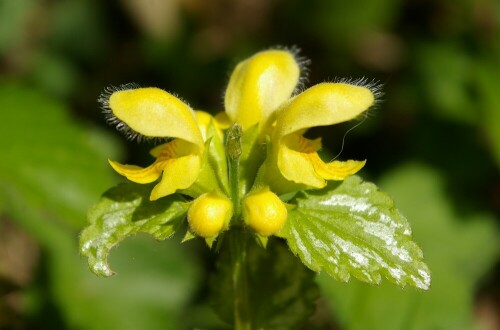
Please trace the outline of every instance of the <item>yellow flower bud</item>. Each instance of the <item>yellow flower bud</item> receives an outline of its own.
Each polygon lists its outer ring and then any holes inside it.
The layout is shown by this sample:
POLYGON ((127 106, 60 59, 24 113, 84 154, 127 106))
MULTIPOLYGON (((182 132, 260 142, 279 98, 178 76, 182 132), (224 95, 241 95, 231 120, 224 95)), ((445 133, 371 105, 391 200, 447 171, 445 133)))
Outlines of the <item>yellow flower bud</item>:
POLYGON ((279 197, 268 189, 264 189, 251 193, 244 198, 243 205, 243 216, 246 223, 249 226, 258 234, 264 236, 269 236, 278 232, 283 226, 287 218, 287 209, 284 203, 279 198, 279 197))
POLYGON ((233 214, 233 209, 232 202, 227 197, 222 194, 214 192, 205 193, 194 200, 188 211, 187 217, 190 228, 192 232, 202 237, 207 238, 214 237, 221 231, 226 228, 233 214))

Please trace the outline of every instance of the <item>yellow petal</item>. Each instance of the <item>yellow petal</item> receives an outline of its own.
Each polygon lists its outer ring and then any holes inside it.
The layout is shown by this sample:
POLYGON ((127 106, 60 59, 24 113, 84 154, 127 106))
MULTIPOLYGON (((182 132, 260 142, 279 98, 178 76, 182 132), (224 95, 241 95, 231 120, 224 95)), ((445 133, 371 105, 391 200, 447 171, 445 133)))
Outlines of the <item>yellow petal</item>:
POLYGON ((173 193, 179 189, 185 189, 192 185, 199 175, 201 164, 201 155, 197 146, 189 142, 178 139, 169 142, 156 147, 149 152, 158 159, 153 164, 145 168, 132 165, 123 165, 113 161, 109 161, 114 170, 131 181, 143 184, 153 182, 157 180, 163 171, 163 176, 160 182, 153 190, 151 194, 151 200, 156 199, 173 193))
POLYGON ((365 165, 366 161, 359 161, 349 160, 344 162, 336 161, 326 163, 318 156, 317 151, 321 146, 319 140, 309 140, 297 134, 292 134, 281 140, 283 142, 279 145, 278 156, 278 167, 284 177, 288 180, 316 188, 323 188, 326 184, 326 180, 343 180, 348 176, 357 172, 365 165))
POLYGON ((225 96, 225 109, 227 114, 232 121, 240 124, 244 130, 256 124, 260 121, 265 121, 270 115, 274 111, 285 101, 290 97, 298 81, 300 73, 300 68, 294 57, 290 52, 282 50, 272 50, 261 52, 239 63, 231 75, 225 96))
POLYGON ((220 129, 228 129, 233 123, 230 118, 229 118, 225 112, 220 112, 216 114, 214 118, 217 125, 220 129))
POLYGON ((195 182, 198 177, 201 167, 201 157, 198 155, 191 155, 178 158, 170 159, 164 168, 161 181, 155 186, 151 193, 150 199, 155 200, 174 193, 180 189, 187 189, 195 182))
POLYGON ((170 158, 174 158, 182 156, 185 156, 198 153, 200 151, 193 144, 183 140, 177 139, 157 146, 150 151, 151 155, 156 158, 163 158, 165 159, 170 158))
POLYGON ((194 113, 189 106, 174 96, 158 88, 138 88, 112 92, 109 98, 109 108, 114 116, 133 130, 147 137, 172 137, 182 139, 203 147, 203 140, 195 118, 194 113))
POLYGON ((195 111, 196 118, 202 135, 204 141, 211 137, 208 132, 209 132, 209 128, 211 123, 213 123, 215 131, 221 139, 223 138, 223 134, 221 129, 216 119, 210 114, 206 112, 202 111, 195 111))
POLYGON ((120 174, 126 177, 131 181, 138 183, 144 184, 153 182, 158 179, 162 171, 166 161, 156 161, 151 165, 145 168, 133 165, 124 165, 114 161, 108 160, 113 169, 120 174))
POLYGON ((361 86, 350 85, 345 83, 321 83, 308 89, 291 100, 278 115, 276 124, 275 137, 277 139, 289 134, 296 132, 300 132, 312 127, 332 125, 353 119, 373 105, 374 101, 374 95, 371 90, 365 87, 361 86))
POLYGON ((361 161, 350 160, 346 161, 335 161, 327 163, 323 162, 317 154, 317 153, 312 154, 314 155, 310 155, 310 159, 313 165, 316 172, 317 173, 326 180, 343 180, 347 177, 359 171, 365 164, 367 160, 361 161))
POLYGON ((323 188, 326 184, 325 180, 317 173, 314 166, 309 157, 310 153, 316 153, 316 149, 307 142, 312 142, 299 135, 294 134, 289 136, 285 139, 284 138, 278 147, 278 152, 277 165, 282 175, 288 180, 316 188, 323 188))
POLYGON ((207 130, 209 125, 212 120, 213 117, 209 114, 203 111, 195 111, 195 114, 198 125, 204 141, 206 141, 207 137, 207 130))

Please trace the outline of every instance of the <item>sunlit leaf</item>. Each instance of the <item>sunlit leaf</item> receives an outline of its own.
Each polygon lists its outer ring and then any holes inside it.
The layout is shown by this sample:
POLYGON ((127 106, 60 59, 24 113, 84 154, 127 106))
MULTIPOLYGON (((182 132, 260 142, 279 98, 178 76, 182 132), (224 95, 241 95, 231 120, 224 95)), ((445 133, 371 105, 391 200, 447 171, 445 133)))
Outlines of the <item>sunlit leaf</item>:
POLYGON ((300 193, 289 202, 297 206, 289 212, 287 221, 280 235, 287 239, 290 249, 310 268, 315 271, 325 270, 328 274, 341 281, 348 281, 351 275, 363 281, 371 283, 380 283, 382 275, 400 286, 410 285, 422 289, 428 289, 430 284, 430 273, 423 259, 422 250, 412 241, 409 223, 395 208, 391 198, 378 190, 376 186, 370 183, 363 183, 359 177, 351 176, 339 185, 331 185, 324 190, 300 193))
POLYGON ((30 319, 43 321, 44 327, 56 329, 121 329, 125 330, 148 329, 182 328, 183 323, 180 318, 196 286, 199 272, 194 262, 178 242, 157 242, 149 237, 138 236, 127 240, 111 257, 111 263, 120 274, 108 280, 96 276, 89 271, 85 259, 78 255, 78 232, 86 221, 84 214, 101 193, 116 181, 107 162, 107 157, 118 158, 121 147, 110 136, 99 130, 79 124, 69 115, 69 111, 60 102, 32 89, 16 85, 2 83, 0 87, 0 148, 1 152, 0 173, 0 212, 29 234, 41 246, 42 256, 38 277, 30 284, 31 292, 20 292, 29 309, 30 319))
POLYGON ((421 244, 432 272, 432 288, 427 292, 412 290, 401 290, 390 285, 383 284, 377 287, 354 281, 348 284, 338 283, 325 276, 320 276, 319 281, 324 295, 331 303, 331 309, 344 329, 355 330, 368 329, 392 330, 407 329, 411 330, 428 329, 473 329, 472 316, 475 286, 479 278, 492 264, 498 256, 497 231, 490 216, 479 214, 465 217, 452 208, 444 193, 440 176, 424 166, 405 166, 387 175, 381 182, 381 186, 393 195, 401 210, 411 218, 415 239, 421 244))
POLYGON ((107 191, 98 202, 88 211, 89 226, 85 228, 80 237, 80 250, 83 256, 87 256, 90 268, 96 275, 107 276, 113 275, 107 261, 107 257, 111 248, 127 237, 142 232, 150 234, 157 239, 164 239, 170 237, 181 224, 185 217, 188 204, 183 202, 176 194, 153 202, 149 200, 152 185, 142 185, 131 183, 119 185, 107 191))

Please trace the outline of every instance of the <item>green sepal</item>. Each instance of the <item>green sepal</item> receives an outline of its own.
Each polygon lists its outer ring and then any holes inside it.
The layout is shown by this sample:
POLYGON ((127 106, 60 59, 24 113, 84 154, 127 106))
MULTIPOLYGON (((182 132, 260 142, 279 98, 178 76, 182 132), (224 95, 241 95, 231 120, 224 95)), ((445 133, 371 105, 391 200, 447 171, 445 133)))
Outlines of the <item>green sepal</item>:
POLYGON ((181 243, 183 243, 193 239, 197 237, 197 236, 193 234, 190 230, 187 230, 186 233, 181 241, 181 243))
POLYGON ((222 247, 225 240, 226 233, 230 232, 230 230, 226 230, 228 231, 223 231, 219 233, 218 238, 215 242, 216 244, 214 250, 215 252, 219 252, 221 248, 222 247))
POLYGON ((285 193, 279 196, 280 199, 284 202, 288 202, 290 200, 295 197, 298 192, 299 191, 295 191, 291 192, 285 193))
POLYGON ((258 234, 255 234, 254 236, 256 240, 256 242, 262 247, 266 249, 269 238, 258 234))
POLYGON ((295 203, 297 207, 289 211, 287 222, 279 235, 287 240, 289 247, 302 261, 309 268, 318 272, 323 269, 337 280, 347 282, 351 275, 362 281, 375 284, 380 283, 382 275, 394 283, 402 287, 408 285, 425 290, 429 288, 431 279, 429 269, 423 261, 422 251, 412 239, 409 223, 394 207, 394 202, 389 196, 379 191, 374 184, 362 182, 358 176, 351 176, 341 183, 332 183, 324 189, 310 192, 300 192, 290 203, 295 203))
POLYGON ((239 180, 241 197, 248 193, 253 185, 258 171, 265 159, 266 151, 265 141, 259 141, 259 134, 258 125, 255 125, 245 130, 241 138, 242 146, 242 153, 240 159, 240 176, 239 180))
POLYGON ((107 258, 111 248, 127 237, 142 232, 147 233, 158 239, 165 239, 173 235, 176 230, 181 226, 185 218, 189 203, 185 203, 182 198, 177 195, 168 196, 155 201, 149 201, 151 185, 141 185, 133 183, 124 183, 112 188, 103 194, 101 198, 89 211, 87 217, 90 224, 82 232, 80 238, 80 253, 87 258, 90 270, 100 276, 110 276, 114 274, 108 265, 107 258))
POLYGON ((197 181, 189 188, 182 190, 182 193, 195 198, 208 191, 217 191, 229 196, 229 186, 227 173, 228 171, 225 152, 224 144, 221 137, 216 129, 212 120, 207 128, 207 135, 208 137, 205 143, 205 151, 202 160, 202 166, 197 181))
POLYGON ((215 176, 222 190, 225 194, 229 196, 228 169, 226 159, 225 149, 223 140, 215 127, 213 119, 209 124, 207 130, 207 135, 211 137, 210 142, 207 147, 208 161, 215 174, 215 176))
POLYGON ((212 248, 213 243, 215 242, 218 236, 214 236, 214 237, 205 238, 205 241, 209 248, 212 248))

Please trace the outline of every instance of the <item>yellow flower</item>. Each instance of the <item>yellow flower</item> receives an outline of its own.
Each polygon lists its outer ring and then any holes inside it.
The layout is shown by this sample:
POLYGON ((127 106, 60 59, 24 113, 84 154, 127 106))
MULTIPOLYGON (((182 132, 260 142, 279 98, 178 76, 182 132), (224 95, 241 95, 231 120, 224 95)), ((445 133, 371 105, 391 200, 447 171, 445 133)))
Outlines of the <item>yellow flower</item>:
POLYGON ((268 134, 270 138, 269 152, 256 181, 256 186, 270 186, 273 191, 279 194, 295 190, 311 188, 323 188, 329 180, 342 180, 360 170, 366 161, 334 161, 326 163, 316 153, 321 147, 321 140, 308 140, 301 135, 311 127, 332 125, 353 119, 372 106, 375 100, 374 92, 370 87, 359 84, 339 83, 324 83, 316 85, 293 97, 292 94, 299 80, 300 65, 292 53, 282 50, 273 50, 259 53, 240 63, 232 74, 225 97, 226 112, 230 119, 241 124, 245 131, 258 123, 260 135, 268 134))
POLYGON ((304 189, 324 187, 328 180, 342 180, 361 169, 366 161, 340 161, 324 162, 317 153, 321 146, 320 139, 310 140, 303 137, 304 132, 311 127, 332 125, 353 119, 374 104, 375 96, 373 87, 342 82, 318 84, 297 95, 293 95, 300 78, 301 63, 292 52, 285 50, 270 50, 261 52, 239 63, 231 75, 225 95, 225 112, 214 117, 201 111, 194 111, 180 99, 158 88, 138 88, 132 85, 110 90, 100 100, 104 105, 108 120, 131 137, 140 137, 168 138, 172 140, 153 149, 150 153, 157 159, 149 166, 144 168, 110 161, 111 166, 120 174, 137 183, 150 183, 162 178, 151 192, 150 199, 155 200, 179 191, 194 198, 213 190, 229 195, 226 156, 223 144, 224 132, 232 123, 238 123, 243 130, 239 190, 244 196, 253 185, 253 190, 268 187, 277 194, 304 189), (268 141, 267 152, 261 146, 268 141))
POLYGON ((323 83, 312 87, 288 101, 279 111, 271 138, 271 155, 266 163, 267 181, 274 183, 275 192, 283 192, 294 190, 290 187, 322 188, 327 185, 327 180, 342 180, 360 170, 366 162, 353 160, 325 162, 320 158, 317 152, 321 147, 321 139, 310 140, 305 138, 301 135, 311 127, 332 125, 353 119, 373 105, 375 98, 373 92, 367 87, 352 85, 344 83, 323 83), (289 182, 284 182, 281 178, 285 179, 289 182))
POLYGON ((114 161, 109 161, 114 170, 134 182, 143 184, 153 182, 162 176, 160 181, 151 192, 150 199, 155 200, 174 193, 178 190, 186 189, 192 186, 198 178, 201 171, 204 151, 204 134, 206 136, 210 115, 200 112, 196 113, 186 104, 174 96, 158 88, 130 88, 111 90, 99 99, 104 104, 108 119, 112 123, 116 123, 118 128, 133 137, 138 136, 161 138, 173 138, 173 140, 158 146, 149 152, 156 158, 154 163, 145 168, 133 165, 124 165, 114 161))

